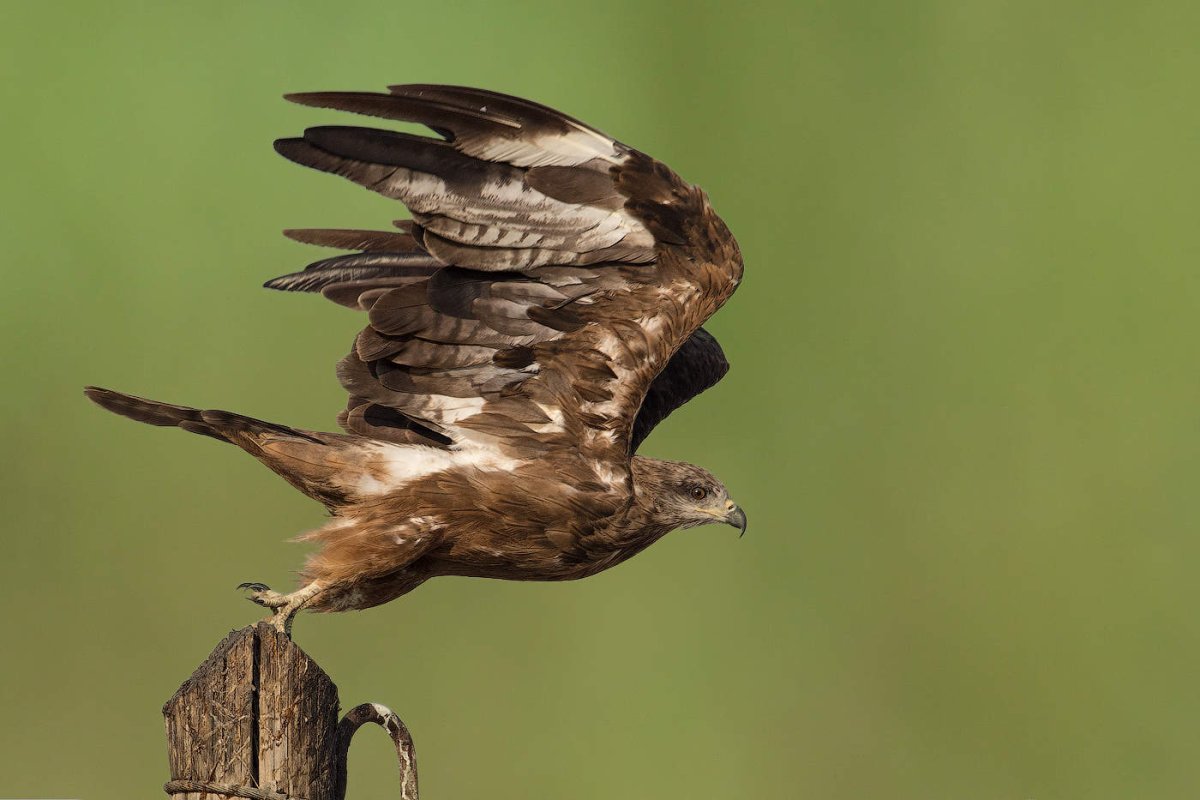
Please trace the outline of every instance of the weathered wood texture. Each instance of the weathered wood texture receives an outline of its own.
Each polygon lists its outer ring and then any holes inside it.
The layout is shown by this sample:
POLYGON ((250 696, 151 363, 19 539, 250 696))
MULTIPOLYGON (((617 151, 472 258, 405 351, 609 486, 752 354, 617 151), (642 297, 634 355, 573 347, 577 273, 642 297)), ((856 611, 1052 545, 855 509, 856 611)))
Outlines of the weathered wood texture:
POLYGON ((337 688, 330 678, 286 636, 266 622, 236 631, 227 636, 164 706, 171 780, 166 789, 177 800, 217 800, 224 795, 274 800, 343 800, 346 784, 346 755, 353 732, 366 721, 384 726, 395 742, 401 767, 401 795, 404 800, 416 800, 416 770, 411 737, 401 721, 385 707, 367 703, 352 710, 339 725, 337 688))

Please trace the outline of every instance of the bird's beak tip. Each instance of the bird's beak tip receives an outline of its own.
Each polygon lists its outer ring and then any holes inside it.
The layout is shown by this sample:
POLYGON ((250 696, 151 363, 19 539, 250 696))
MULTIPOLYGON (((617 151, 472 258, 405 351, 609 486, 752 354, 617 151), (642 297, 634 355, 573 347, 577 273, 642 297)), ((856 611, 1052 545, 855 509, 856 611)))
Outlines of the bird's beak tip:
POLYGON ((747 528, 747 518, 743 509, 739 506, 735 506, 726 517, 726 523, 739 529, 739 539, 744 535, 747 528))

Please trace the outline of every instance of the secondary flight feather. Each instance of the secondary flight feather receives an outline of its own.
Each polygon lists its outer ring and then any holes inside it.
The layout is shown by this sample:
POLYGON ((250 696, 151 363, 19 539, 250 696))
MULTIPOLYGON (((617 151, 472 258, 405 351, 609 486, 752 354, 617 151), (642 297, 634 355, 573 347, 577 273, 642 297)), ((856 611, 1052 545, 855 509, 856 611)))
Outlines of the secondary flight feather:
POLYGON ((333 513, 329 523, 304 537, 322 544, 305 566, 301 588, 287 595, 250 583, 252 599, 275 610, 276 624, 286 630, 297 610, 337 611, 375 606, 405 594, 433 576, 458 575, 526 580, 563 580, 584 577, 626 560, 673 529, 720 521, 745 530, 745 516, 720 481, 698 466, 635 455, 640 442, 671 412, 720 380, 729 367, 716 340, 700 327, 733 293, 742 277, 741 251, 703 192, 656 160, 556 110, 505 94, 454 86, 402 85, 383 93, 327 92, 287 95, 295 103, 427 126, 433 137, 370 127, 324 126, 275 142, 276 151, 297 164, 338 175, 403 204, 413 217, 387 230, 307 229, 284 232, 296 241, 358 252, 321 260, 265 284, 278 290, 314 292, 365 313, 367 324, 336 369, 349 401, 337 419, 344 433, 306 431, 234 414, 173 405, 92 387, 87 396, 110 411, 150 424, 179 427, 238 445, 333 513))

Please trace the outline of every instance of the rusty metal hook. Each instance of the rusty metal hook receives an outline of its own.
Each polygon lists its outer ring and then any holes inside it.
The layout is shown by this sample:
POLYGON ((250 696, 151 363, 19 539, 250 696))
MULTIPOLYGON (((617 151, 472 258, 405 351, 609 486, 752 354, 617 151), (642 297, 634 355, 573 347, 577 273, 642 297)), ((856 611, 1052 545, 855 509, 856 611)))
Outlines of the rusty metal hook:
POLYGON ((418 800, 418 790, 415 748, 410 732, 398 716, 385 706, 374 703, 364 703, 350 710, 340 721, 337 731, 337 775, 336 798, 344 800, 347 786, 347 764, 348 752, 352 737, 361 726, 367 723, 375 723, 387 731, 395 746, 400 770, 401 800, 418 800))

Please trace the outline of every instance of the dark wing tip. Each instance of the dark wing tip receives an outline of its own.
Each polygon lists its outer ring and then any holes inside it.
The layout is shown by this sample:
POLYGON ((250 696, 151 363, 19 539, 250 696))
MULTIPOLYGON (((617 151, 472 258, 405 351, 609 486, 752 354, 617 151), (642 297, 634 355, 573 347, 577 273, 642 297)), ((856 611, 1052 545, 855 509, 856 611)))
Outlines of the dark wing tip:
POLYGON ((348 168, 346 164, 347 159, 329 153, 303 138, 285 138, 274 141, 274 148, 277 153, 293 163, 323 172, 337 174, 345 174, 348 168))
POLYGON ((515 128, 527 126, 564 123, 568 125, 596 132, 591 126, 552 107, 515 95, 474 87, 446 84, 427 84, 415 83, 390 85, 387 89, 391 95, 416 101, 454 107, 461 111, 481 115, 496 123, 515 128))
POLYGON ((426 278, 442 266, 423 251, 407 252, 364 252, 333 257, 314 262, 303 270, 274 278, 264 283, 264 287, 275 290, 312 292, 319 291, 332 284, 356 281, 426 278))
POLYGON ((174 421, 164 422, 158 419, 153 412, 163 408, 173 408, 164 404, 125 394, 112 390, 94 386, 86 386, 84 391, 85 396, 100 407, 110 412, 152 424, 174 424, 174 421))
POLYGON ((284 291, 294 291, 294 283, 298 278, 300 274, 290 274, 270 279, 262 284, 263 288, 284 291))
POLYGON ((302 155, 311 151, 312 145, 302 138, 294 137, 276 139, 273 143, 274 150, 280 155, 296 163, 307 166, 307 164, 302 155))
POLYGON ((263 288, 287 292, 317 292, 323 289, 328 284, 338 282, 338 278, 334 276, 316 276, 306 272, 298 272, 276 277, 263 283, 263 288))
POLYGON ((290 102, 310 107, 323 107, 327 106, 330 97, 334 95, 348 93, 323 91, 321 92, 305 92, 287 93, 283 95, 283 99, 290 102))
POLYGON ((320 244, 320 241, 313 241, 315 237, 312 232, 318 229, 308 229, 284 229, 280 232, 287 238, 293 241, 306 244, 320 244))
POLYGON ((282 234, 289 239, 304 244, 348 250, 403 253, 421 252, 410 232, 404 231, 381 231, 353 229, 312 228, 284 229, 282 234))

